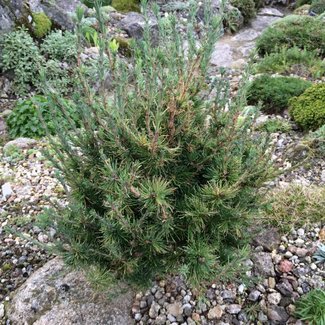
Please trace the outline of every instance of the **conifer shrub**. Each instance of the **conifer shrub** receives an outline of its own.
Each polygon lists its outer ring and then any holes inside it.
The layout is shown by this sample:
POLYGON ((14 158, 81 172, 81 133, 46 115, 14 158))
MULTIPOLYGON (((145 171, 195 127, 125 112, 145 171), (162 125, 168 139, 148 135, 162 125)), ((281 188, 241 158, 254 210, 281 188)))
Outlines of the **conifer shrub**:
POLYGON ((305 49, 309 51, 317 51, 321 57, 325 57, 325 21, 321 19, 316 19, 310 16, 290 15, 276 22, 266 29, 257 41, 256 45, 259 54, 263 56, 270 53, 275 52, 280 48, 285 47, 291 47, 295 46, 301 49, 305 49))
MULTIPOLYGON (((236 97, 230 100, 229 83, 226 78, 207 79, 207 69, 215 41, 221 30, 222 17, 206 17, 204 31, 200 36, 200 47, 194 29, 197 10, 192 8, 189 15, 186 52, 183 37, 177 30, 177 18, 171 14, 162 22, 155 7, 158 22, 159 44, 152 46, 149 25, 144 27, 144 39, 133 44, 132 65, 118 57, 116 42, 107 40, 107 32, 101 18, 100 9, 96 7, 100 27, 99 38, 100 53, 96 80, 100 82, 98 90, 91 87, 92 82, 83 72, 83 65, 79 67, 79 85, 74 92, 73 101, 81 115, 80 128, 72 124, 70 129, 56 122, 56 138, 49 138, 55 153, 49 156, 61 174, 61 180, 68 191, 69 203, 66 207, 57 207, 44 216, 43 221, 56 228, 61 239, 58 249, 69 264, 89 269, 90 265, 110 276, 112 281, 123 279, 142 283, 167 272, 180 272, 194 285, 217 275, 218 266, 229 261, 245 241, 245 226, 258 205, 259 193, 258 189, 272 174, 267 141, 262 134, 258 139, 250 132, 257 111, 242 115, 245 104, 245 84, 236 97), (104 64, 104 53, 109 59, 109 65, 104 64)), ((65 112, 67 107, 58 95, 49 93, 49 100, 55 108, 65 112)), ((77 14, 80 28, 83 13, 79 10, 77 14)))
POLYGON ((289 104, 289 99, 293 97, 301 95, 306 89, 312 85, 312 83, 298 78, 290 77, 273 77, 269 75, 262 75, 253 80, 253 81, 250 85, 247 96, 248 104, 251 105, 258 105, 260 102, 262 105, 262 109, 265 113, 272 114, 276 113, 281 113, 288 108, 289 104))
POLYGON ((255 7, 257 10, 263 7, 264 7, 265 3, 265 1, 263 0, 254 0, 255 6, 255 7))
POLYGON ((314 85, 305 91, 304 93, 297 97, 292 98, 289 103, 290 103, 289 113, 295 122, 304 130, 315 130, 317 129, 325 124, 325 83, 323 83, 314 85))
POLYGON ((244 23, 246 23, 246 24, 250 22, 250 20, 256 16, 256 9, 254 0, 230 0, 231 5, 239 9, 242 14, 244 18, 244 23))

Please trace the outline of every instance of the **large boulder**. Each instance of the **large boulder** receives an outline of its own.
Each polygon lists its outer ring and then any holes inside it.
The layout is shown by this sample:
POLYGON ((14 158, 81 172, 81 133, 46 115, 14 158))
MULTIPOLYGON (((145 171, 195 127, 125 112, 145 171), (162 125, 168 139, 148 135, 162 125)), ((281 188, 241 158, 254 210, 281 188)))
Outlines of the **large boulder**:
POLYGON ((10 12, 9 8, 2 5, 3 0, 0 0, 0 33, 6 32, 11 30, 14 26, 14 16, 12 12, 10 12))
POLYGON ((4 32, 8 31, 14 27, 17 22, 31 19, 27 16, 34 12, 43 12, 51 19, 55 26, 64 29, 72 30, 74 26, 72 17, 74 14, 78 6, 83 6, 86 10, 86 7, 78 0, 68 0, 70 1, 62 0, 31 0, 27 1, 21 0, 0 0, 0 32, 4 32))
POLYGON ((49 324, 54 325, 66 325, 75 324, 82 325, 95 324, 112 325, 121 324, 126 325, 134 323, 131 317, 130 313, 133 297, 132 291, 127 287, 123 288, 119 294, 107 292, 101 293, 95 292, 81 271, 69 271, 64 264, 58 257, 50 261, 37 271, 16 291, 10 304, 6 310, 6 316, 14 325, 45 325, 49 324))
MULTIPOLYGON (((130 37, 138 40, 142 38, 143 37, 144 29, 145 25, 146 27, 146 19, 142 14, 134 12, 132 12, 128 14, 119 22, 119 27, 127 33, 130 37)), ((154 15, 149 15, 149 19, 148 22, 150 29, 151 37, 154 44, 157 44, 158 40, 158 24, 157 20, 154 15)))

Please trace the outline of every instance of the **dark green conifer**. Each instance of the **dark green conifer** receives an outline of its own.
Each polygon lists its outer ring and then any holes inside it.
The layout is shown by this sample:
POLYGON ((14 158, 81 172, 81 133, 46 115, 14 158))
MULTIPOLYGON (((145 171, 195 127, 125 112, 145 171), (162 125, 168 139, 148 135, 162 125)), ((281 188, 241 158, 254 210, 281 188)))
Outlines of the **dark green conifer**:
MULTIPOLYGON (((212 50, 219 35, 222 17, 213 17, 206 14, 205 25, 199 38, 195 32, 196 8, 191 8, 185 43, 177 25, 177 20, 173 15, 162 19, 158 17, 158 25, 155 35, 160 39, 157 47, 152 44, 152 29, 146 26, 143 40, 133 45, 132 65, 127 65, 125 60, 118 57, 115 42, 107 43, 105 27, 101 22, 100 10, 96 7, 101 31, 99 37, 100 51, 96 79, 101 85, 95 89, 83 65, 79 66, 79 89, 75 89, 73 101, 81 115, 80 127, 66 129, 57 122, 57 139, 51 139, 56 154, 53 160, 61 172, 69 194, 69 205, 63 209, 58 209, 50 217, 62 239, 61 251, 71 264, 87 266, 94 265, 107 271, 113 279, 127 279, 140 282, 166 272, 182 272, 192 284, 196 284, 215 275, 218 264, 228 259, 245 236, 245 225, 258 203, 258 189, 268 177, 270 164, 266 138, 252 136, 251 128, 255 114, 243 114, 245 86, 242 86, 236 97, 231 98, 226 78, 207 78, 207 71, 212 50)), ((49 99, 64 112, 66 103, 53 93, 49 99)))

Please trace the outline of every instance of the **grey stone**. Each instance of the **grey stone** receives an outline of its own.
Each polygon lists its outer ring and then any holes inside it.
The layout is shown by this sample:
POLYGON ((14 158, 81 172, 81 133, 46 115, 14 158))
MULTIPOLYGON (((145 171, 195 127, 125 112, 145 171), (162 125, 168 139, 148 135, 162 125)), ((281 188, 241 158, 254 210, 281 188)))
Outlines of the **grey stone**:
POLYGON ((2 319, 4 317, 5 313, 4 304, 0 304, 0 319, 2 319))
POLYGON ((10 183, 7 183, 3 184, 1 188, 2 190, 2 198, 5 200, 7 200, 12 194, 13 193, 10 183))
POLYGON ((167 305, 166 307, 167 311, 167 313, 172 315, 173 316, 177 318, 178 316, 182 315, 183 311, 183 308, 181 303, 179 302, 175 302, 175 303, 167 305))
POLYGON ((237 304, 230 304, 232 305, 228 305, 226 308, 227 312, 231 314, 238 314, 241 310, 242 306, 241 308, 241 305, 237 304))
POLYGON ((251 291, 248 297, 248 301, 249 300, 253 302, 256 302, 259 298, 261 294, 261 292, 257 290, 253 290, 252 293, 251 291))
MULTIPOLYGON (((120 28, 126 32, 131 37, 139 40, 143 37, 144 27, 146 26, 146 22, 145 18, 142 14, 133 12, 132 12, 128 14, 120 21, 119 25, 119 29, 120 28)), ((158 24, 157 20, 154 16, 150 16, 148 22, 151 34, 151 37, 154 44, 158 43, 158 24)))
MULTIPOLYGON (((78 6, 80 6, 86 9, 86 7, 78 0, 58 0, 54 1, 50 0, 28 0, 30 11, 35 12, 43 12, 58 26, 63 29, 73 30, 74 26, 73 17, 78 6)), ((17 20, 28 15, 28 12, 25 7, 25 0, 12 0, 9 5, 2 0, 0 3, 0 16, 1 20, 0 27, 0 31, 7 31, 14 27, 17 20)))
POLYGON ((10 31, 15 25, 14 20, 14 16, 12 12, 10 11, 9 7, 2 3, 4 1, 0 1, 0 34, 10 31))
POLYGON ((258 315, 258 320, 263 323, 268 321, 268 318, 261 310, 258 315))
POLYGON ((186 317, 187 315, 187 317, 191 316, 192 312, 192 305, 188 303, 186 304, 184 304, 182 308, 183 308, 183 311, 186 317))
POLYGON ((289 281, 287 279, 283 279, 283 281, 282 282, 277 284, 276 287, 277 290, 285 296, 291 297, 289 296, 291 296, 293 292, 293 288, 289 281))
POLYGON ((289 316, 287 313, 284 307, 276 306, 272 305, 274 306, 270 306, 267 311, 267 315, 269 319, 269 320, 278 322, 284 325, 289 318, 289 316))
POLYGON ((8 109, 4 110, 1 114, 1 115, 3 118, 7 118, 12 112, 12 110, 8 109))
POLYGON ((224 300, 228 300, 233 301, 236 297, 236 293, 230 290, 224 290, 223 292, 222 290, 221 296, 224 300))
POLYGON ((11 141, 7 142, 3 148, 4 151, 6 151, 12 146, 14 146, 21 149, 27 149, 31 148, 37 144, 37 141, 33 139, 21 137, 11 141))
POLYGON ((224 313, 222 308, 218 305, 209 310, 207 317, 211 320, 212 319, 221 319, 222 315, 223 317, 223 313, 224 313))
POLYGON ((257 19, 252 20, 251 24, 251 28, 258 31, 262 31, 263 30, 273 23, 279 19, 280 19, 279 17, 269 16, 263 16, 259 15, 255 18, 257 19))
POLYGON ((158 317, 159 311, 161 308, 161 306, 157 303, 154 301, 151 306, 149 310, 149 314, 150 318, 156 319, 154 318, 158 317))
POLYGON ((274 266, 272 261, 272 257, 270 253, 261 252, 253 254, 252 258, 254 262, 254 270, 257 275, 260 275, 268 277, 274 277, 275 275, 274 266))
POLYGON ((134 319, 137 321, 140 321, 142 317, 141 313, 137 313, 134 315, 134 319))
POLYGON ((270 252, 277 248, 280 244, 281 240, 281 236, 275 228, 270 228, 268 229, 263 231, 254 238, 254 244, 257 246, 261 246, 266 250, 270 252))
POLYGON ((252 29, 246 29, 238 33, 234 36, 233 40, 242 42, 245 41, 252 41, 256 39, 262 33, 252 29))
POLYGON ((85 10, 87 8, 78 0, 68 0, 70 1, 62 0, 54 0, 56 1, 48 0, 41 0, 41 8, 44 12, 53 22, 61 27, 61 28, 71 30, 74 28, 73 16, 78 6, 82 6, 85 10))
POLYGON ((275 8, 265 7, 267 8, 262 8, 258 13, 258 15, 267 16, 282 17, 285 15, 282 12, 275 8))
POLYGON ((282 297, 280 293, 276 292, 272 293, 270 293, 267 297, 268 302, 273 305, 278 305, 280 302, 282 297))
POLYGON ((130 314, 133 297, 133 293, 126 285, 121 284, 120 288, 125 293, 114 296, 114 299, 108 299, 110 292, 100 293, 95 292, 85 277, 84 273, 80 271, 69 271, 61 259, 55 258, 47 263, 33 274, 15 293, 7 311, 8 318, 13 324, 18 325, 32 324, 36 325, 57 324, 78 324, 82 325, 93 324, 109 324, 113 325, 118 324, 134 324, 130 314), (67 286, 70 290, 62 290, 63 285, 67 286))
POLYGON ((230 67, 233 61, 233 55, 232 48, 230 44, 223 43, 218 41, 214 48, 214 50, 211 56, 211 61, 209 62, 213 65, 220 67, 230 67))
POLYGON ((167 315, 159 315, 155 320, 154 324, 157 325, 162 325, 166 324, 167 317, 165 316, 167 315))

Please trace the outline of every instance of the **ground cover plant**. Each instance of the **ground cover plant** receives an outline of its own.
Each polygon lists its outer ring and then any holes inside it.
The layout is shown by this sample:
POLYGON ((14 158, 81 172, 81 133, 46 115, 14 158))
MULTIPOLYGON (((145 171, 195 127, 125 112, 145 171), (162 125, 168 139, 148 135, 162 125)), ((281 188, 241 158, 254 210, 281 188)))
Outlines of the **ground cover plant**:
POLYGON ((266 55, 255 64, 253 69, 255 73, 275 73, 286 74, 286 75, 294 73, 296 75, 307 77, 312 76, 310 77, 319 78, 325 75, 325 62, 319 58, 317 51, 309 51, 295 47, 289 48, 283 47, 276 52, 266 55))
POLYGON ((54 134, 55 129, 54 120, 57 120, 61 124, 65 124, 68 128, 71 119, 76 124, 78 124, 78 113, 75 107, 71 103, 64 99, 63 99, 66 103, 67 110, 65 116, 58 110, 50 110, 46 97, 39 95, 37 95, 25 100, 19 100, 11 113, 8 117, 6 121, 9 128, 9 133, 12 138, 22 137, 35 138, 39 138, 45 136, 47 131, 54 134))
POLYGON ((274 77, 266 74, 256 77, 250 85, 247 95, 248 104, 253 105, 258 105, 260 102, 262 105, 262 111, 270 114, 277 113, 282 113, 289 105, 289 101, 292 97, 301 95, 306 89, 312 85, 312 83, 298 78, 290 77, 274 77))
POLYGON ((256 44, 258 52, 261 56, 275 52, 277 52, 279 48, 286 47, 296 47, 310 51, 317 51, 320 57, 325 57, 325 20, 308 16, 290 15, 276 22, 266 29, 258 40, 256 44))
POLYGON ((282 132, 288 132, 292 129, 290 123, 286 121, 284 121, 277 119, 270 119, 258 126, 258 130, 265 131, 269 133, 282 132))
POLYGON ((21 28, 3 35, 1 39, 0 68, 3 72, 9 73, 13 72, 14 78, 14 91, 17 96, 26 96, 33 90, 41 91, 41 85, 42 73, 50 81, 48 86, 55 87, 60 93, 66 93, 70 87, 73 79, 73 67, 76 62, 77 55, 76 36, 69 32, 55 31, 49 34, 41 41, 35 41, 26 29, 21 28))
MULTIPOLYGON (((56 155, 51 154, 53 163, 60 171, 70 199, 68 207, 50 212, 42 219, 56 228, 62 240, 59 250, 69 264, 89 269, 89 265, 96 267, 114 282, 119 278, 142 283, 156 275, 168 272, 177 272, 183 274, 191 284, 196 285, 215 276, 219 265, 228 263, 245 241, 245 226, 258 206, 259 196, 258 188, 272 175, 271 162, 267 139, 262 134, 258 139, 251 136, 251 130, 257 110, 243 116, 242 111, 245 106, 246 86, 242 85, 237 97, 230 101, 228 80, 221 78, 208 82, 206 73, 214 43, 220 32, 222 17, 213 17, 206 13, 205 21, 206 27, 200 39, 200 48, 194 30, 196 15, 196 7, 191 8, 189 13, 186 57, 182 37, 177 31, 176 17, 170 15, 162 21, 158 16, 159 45, 152 46, 150 28, 146 26, 143 40, 133 45, 133 69, 117 56, 117 43, 109 41, 98 4, 96 8, 99 28, 99 53, 97 81, 101 84, 97 90, 93 88, 81 64, 78 75, 80 82, 73 95, 73 101, 82 116, 79 129, 71 122, 71 130, 56 122, 57 138, 49 138, 56 155), (109 60, 109 67, 103 65, 105 52, 109 60), (106 88, 108 72, 110 76, 110 88, 106 88)), ((51 105, 65 113, 67 108, 61 97, 52 92, 47 98, 51 105)), ((82 27, 83 12, 78 10, 78 32, 82 27)))
POLYGON ((289 232, 292 228, 296 228, 322 221, 324 220, 325 210, 325 189, 320 186, 310 186, 308 187, 294 184, 287 187, 273 190, 267 194, 266 201, 267 203, 266 208, 263 212, 261 218, 266 223, 275 226, 284 233, 289 232))

